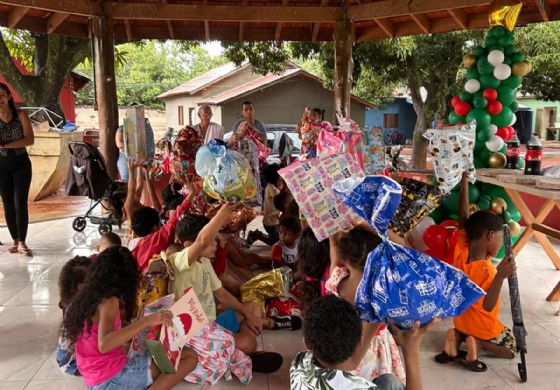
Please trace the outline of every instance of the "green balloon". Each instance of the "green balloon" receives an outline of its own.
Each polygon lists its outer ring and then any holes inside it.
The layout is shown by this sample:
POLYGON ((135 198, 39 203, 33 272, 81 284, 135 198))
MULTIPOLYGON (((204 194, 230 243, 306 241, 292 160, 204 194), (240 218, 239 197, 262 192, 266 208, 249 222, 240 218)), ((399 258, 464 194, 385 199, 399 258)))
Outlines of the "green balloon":
POLYGON ((485 110, 481 108, 473 108, 469 113, 466 118, 467 119, 467 123, 473 121, 471 120, 476 120, 477 125, 477 129, 487 128, 490 124, 491 120, 491 117, 489 113, 485 110))
POLYGON ((487 46, 487 52, 489 53, 494 50, 498 50, 503 52, 504 51, 504 47, 501 45, 497 43, 495 44, 494 44, 487 46))
POLYGON ((477 69, 477 68, 474 67, 472 68, 467 69, 466 73, 466 77, 468 80, 473 79, 477 79, 481 76, 480 75, 477 69))
POLYGON ((469 184, 468 192, 469 194, 469 203, 476 203, 478 200, 480 196, 480 193, 478 187, 474 184, 469 184))
POLYGON ((521 158, 519 158, 517 162, 517 168, 520 169, 524 169, 525 165, 525 163, 523 159, 521 158))
POLYGON ((451 192, 448 197, 444 200, 443 205, 443 206, 447 212, 451 214, 455 214, 458 212, 458 208, 459 204, 460 194, 455 192, 451 192))
MULTIPOLYGON (((466 102, 471 102, 473 99, 473 94, 470 93, 465 91, 462 91, 459 95, 461 101, 466 102)), ((473 69, 472 67, 471 69, 473 69)), ((477 73, 478 75, 478 72, 477 73)))
POLYGON ((485 210, 489 210, 491 207, 491 201, 487 199, 481 197, 478 202, 477 204, 480 210, 484 211, 485 210))
MULTIPOLYGON (((496 255, 496 258, 500 259, 504 258, 505 254, 505 248, 503 244, 501 248, 496 255)), ((519 235, 512 237, 511 242, 513 246, 517 241, 518 241, 521 236, 522 233, 519 234, 519 235)))
POLYGON ((515 52, 517 53, 515 53, 511 55, 511 59, 513 63, 517 62, 521 62, 525 60, 525 55, 521 53, 515 52))
POLYGON ((498 38, 504 36, 505 34, 506 29, 502 26, 495 26, 490 29, 490 33, 491 33, 496 37, 498 38))
POLYGON ((513 88, 517 88, 522 84, 523 78, 520 76, 516 76, 512 75, 507 79, 503 81, 502 81, 501 85, 506 86, 513 88))
MULTIPOLYGON (((498 89, 497 87, 498 96, 498 100, 503 104, 504 108, 514 102, 516 97, 516 90, 502 83, 502 84, 498 89)), ((509 124, 509 123, 505 125, 506 126, 510 125, 509 124)))
POLYGON ((480 95, 475 95, 473 99, 473 104, 475 108, 478 108, 482 109, 486 107, 488 103, 487 99, 484 97, 480 95))
POLYGON ((500 84, 500 80, 496 79, 493 75, 481 75, 480 78, 481 89, 485 89, 490 88, 494 89, 498 88, 500 84))
POLYGON ((485 40, 485 43, 487 47, 493 45, 497 44, 498 40, 493 34, 488 34, 485 40))
POLYGON ((449 114, 448 119, 449 123, 453 125, 457 125, 456 124, 461 122, 465 123, 465 117, 462 117, 458 115, 455 111, 453 111, 449 114))
POLYGON ((512 31, 505 29, 504 29, 505 31, 504 35, 506 35, 513 39, 514 35, 513 31, 512 31))
POLYGON ((509 106, 512 112, 515 113, 519 110, 519 103, 516 101, 514 101, 514 102, 509 105, 511 106, 509 106))
POLYGON ((504 143, 503 147, 499 150, 499 153, 501 153, 505 155, 507 155, 507 144, 504 143))
POLYGON ((494 67, 488 62, 487 58, 483 57, 478 60, 477 65, 478 72, 482 75, 489 75, 493 74, 493 71, 494 67))
POLYGON ((457 214, 451 214, 449 217, 449 219, 456 220, 454 221, 459 221, 459 215, 457 214))
MULTIPOLYGON (((509 212, 512 220, 516 222, 519 222, 521 219, 521 215, 519 211, 519 210, 516 209, 516 210, 509 212)), ((508 204, 508 208, 509 210, 509 206, 508 204)))
MULTIPOLYGON (((476 145, 481 144, 480 149, 486 149, 485 144, 488 141, 492 138, 493 134, 487 127, 482 129, 478 130, 476 135, 477 139, 476 145)), ((485 162, 488 159, 484 159, 485 162)))
POLYGON ((498 38, 498 44, 502 45, 502 46, 506 47, 512 43, 512 38, 508 36, 504 35, 498 38))
POLYGON ((485 146, 484 148, 482 151, 481 150, 477 156, 481 161, 488 161, 492 153, 493 152, 489 151, 485 146))
POLYGON ((492 123, 496 125, 499 128, 503 127, 508 126, 510 125, 513 118, 513 114, 508 106, 503 106, 502 110, 499 114, 492 116, 492 123))
POLYGON ((512 62, 510 58, 508 57, 505 58, 503 63, 511 66, 512 64, 512 62))
POLYGON ((439 207, 433 211, 430 215, 430 216, 435 222, 437 224, 441 223, 444 219, 444 211, 443 207, 439 207))
POLYGON ((509 45, 505 48, 504 52, 506 56, 509 56, 515 53, 516 51, 516 47, 513 45, 509 45))
POLYGON ((474 55, 478 57, 481 57, 486 55, 486 51, 485 51, 484 47, 478 46, 474 51, 474 55))
POLYGON ((480 160, 480 159, 476 157, 475 156, 473 160, 475 168, 478 169, 487 168, 488 166, 488 165, 487 161, 480 160))

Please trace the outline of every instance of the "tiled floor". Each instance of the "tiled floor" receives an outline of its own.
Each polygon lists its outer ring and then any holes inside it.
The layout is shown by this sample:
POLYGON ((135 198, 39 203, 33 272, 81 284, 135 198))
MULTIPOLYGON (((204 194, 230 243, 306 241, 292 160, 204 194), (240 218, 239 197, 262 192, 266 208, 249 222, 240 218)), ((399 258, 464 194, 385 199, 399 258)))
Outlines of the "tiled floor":
MULTIPOLYGON (((7 246, 0 247, 0 390, 36 389, 45 390, 51 389, 62 390, 83 388, 82 379, 68 377, 62 374, 56 366, 53 353, 56 343, 61 312, 58 308, 57 276, 64 262, 76 254, 89 254, 98 235, 94 227, 88 227, 84 234, 74 234, 70 219, 31 224, 29 243, 37 255, 31 259, 7 253, 7 246)), ((433 356, 440 351, 448 322, 441 323, 437 329, 426 337, 422 350, 422 366, 425 389, 442 390, 453 389, 519 389, 560 390, 560 318, 554 315, 559 305, 545 302, 545 296, 560 279, 560 272, 554 270, 544 251, 534 243, 529 243, 518 259, 519 275, 524 313, 529 335, 527 339, 529 351, 527 356, 529 381, 526 385, 518 382, 516 361, 482 358, 491 368, 485 373, 471 373, 453 365, 440 366, 433 362, 433 356)), ((279 332, 265 331, 261 340, 261 347, 267 350, 280 352, 284 357, 284 364, 280 371, 271 375, 255 375, 253 381, 245 388, 256 389, 289 389, 288 371, 290 362, 296 352, 303 348, 300 332, 279 332)), ((511 324, 507 287, 503 291, 502 317, 505 324, 511 324)), ((233 381, 215 386, 215 390, 245 387, 233 381)), ((0 239, 5 243, 10 242, 7 229, 0 229, 0 239)), ((194 389, 200 387, 183 383, 179 389, 194 389)))

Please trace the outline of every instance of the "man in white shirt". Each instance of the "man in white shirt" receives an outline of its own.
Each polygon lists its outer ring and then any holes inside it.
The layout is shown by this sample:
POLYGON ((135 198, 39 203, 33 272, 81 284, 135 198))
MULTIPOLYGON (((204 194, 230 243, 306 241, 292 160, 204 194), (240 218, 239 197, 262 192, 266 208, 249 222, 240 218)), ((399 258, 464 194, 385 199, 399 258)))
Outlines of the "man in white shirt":
POLYGON ((198 111, 198 115, 200 122, 193 127, 200 133, 200 134, 204 141, 204 144, 206 144, 212 139, 223 140, 224 134, 224 130, 222 126, 214 122, 210 122, 213 115, 211 107, 206 104, 204 104, 199 107, 198 111))

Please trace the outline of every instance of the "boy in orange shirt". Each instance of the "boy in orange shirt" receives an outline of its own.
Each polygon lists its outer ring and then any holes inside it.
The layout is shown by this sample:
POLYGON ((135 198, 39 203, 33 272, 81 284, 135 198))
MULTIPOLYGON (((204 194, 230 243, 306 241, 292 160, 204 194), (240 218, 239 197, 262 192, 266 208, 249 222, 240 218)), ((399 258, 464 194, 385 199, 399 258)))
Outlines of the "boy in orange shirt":
POLYGON ((505 257, 495 269, 491 261, 491 257, 495 256, 503 244, 503 221, 501 217, 490 211, 477 211, 469 217, 468 182, 466 174, 462 177, 459 209, 460 223, 460 229, 453 255, 454 266, 463 271, 474 282, 486 292, 486 296, 482 298, 463 313, 454 319, 454 328, 448 330, 444 351, 435 358, 437 362, 443 364, 455 361, 471 371, 482 372, 487 370, 486 364, 478 360, 478 350, 482 349, 498 357, 513 358, 516 350, 515 340, 510 329, 504 326, 498 318, 500 307, 500 293, 504 280, 515 271, 516 267, 514 257, 505 257), (464 341, 467 347, 467 352, 459 351, 459 346, 464 341))

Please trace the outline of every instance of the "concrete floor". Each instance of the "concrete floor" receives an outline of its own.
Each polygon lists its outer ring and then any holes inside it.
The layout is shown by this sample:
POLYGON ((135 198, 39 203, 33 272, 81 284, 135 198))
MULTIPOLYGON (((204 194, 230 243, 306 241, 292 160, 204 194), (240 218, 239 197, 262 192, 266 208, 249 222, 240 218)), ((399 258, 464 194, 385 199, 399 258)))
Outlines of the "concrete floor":
MULTIPOLYGON (((82 379, 65 376, 57 367, 53 352, 56 345, 61 313, 57 306, 58 300, 57 277, 65 261, 77 254, 90 254, 98 237, 96 227, 90 225, 83 234, 75 234, 71 228, 71 218, 30 225, 29 244, 36 254, 33 258, 7 254, 7 245, 0 248, 0 390, 36 389, 45 390, 51 389, 62 390, 83 388, 82 379)), ((542 249, 536 243, 529 243, 518 259, 519 277, 526 325, 529 334, 527 338, 529 352, 527 356, 529 383, 520 384, 517 373, 517 361, 482 358, 489 366, 487 373, 471 373, 455 365, 441 366, 433 361, 433 356, 441 350, 448 321, 443 322, 426 338, 422 347, 422 372, 425 389, 434 390, 461 389, 532 389, 547 390, 560 389, 560 317, 554 316, 559 304, 546 302, 545 297, 560 279, 560 272, 556 271, 542 249)), ((234 381, 213 386, 215 390, 236 388, 261 389, 289 389, 289 365, 295 353, 303 349, 301 332, 279 331, 264 331, 259 346, 266 350, 280 352, 284 357, 284 364, 279 372, 271 375, 256 374, 250 385, 244 386, 234 381)), ((506 325, 511 326, 507 288, 503 290, 502 318, 506 325)), ((5 243, 10 241, 7 229, 3 228, 0 232, 0 240, 5 243)), ((193 389, 201 387, 184 383, 176 388, 182 389, 193 389)))

